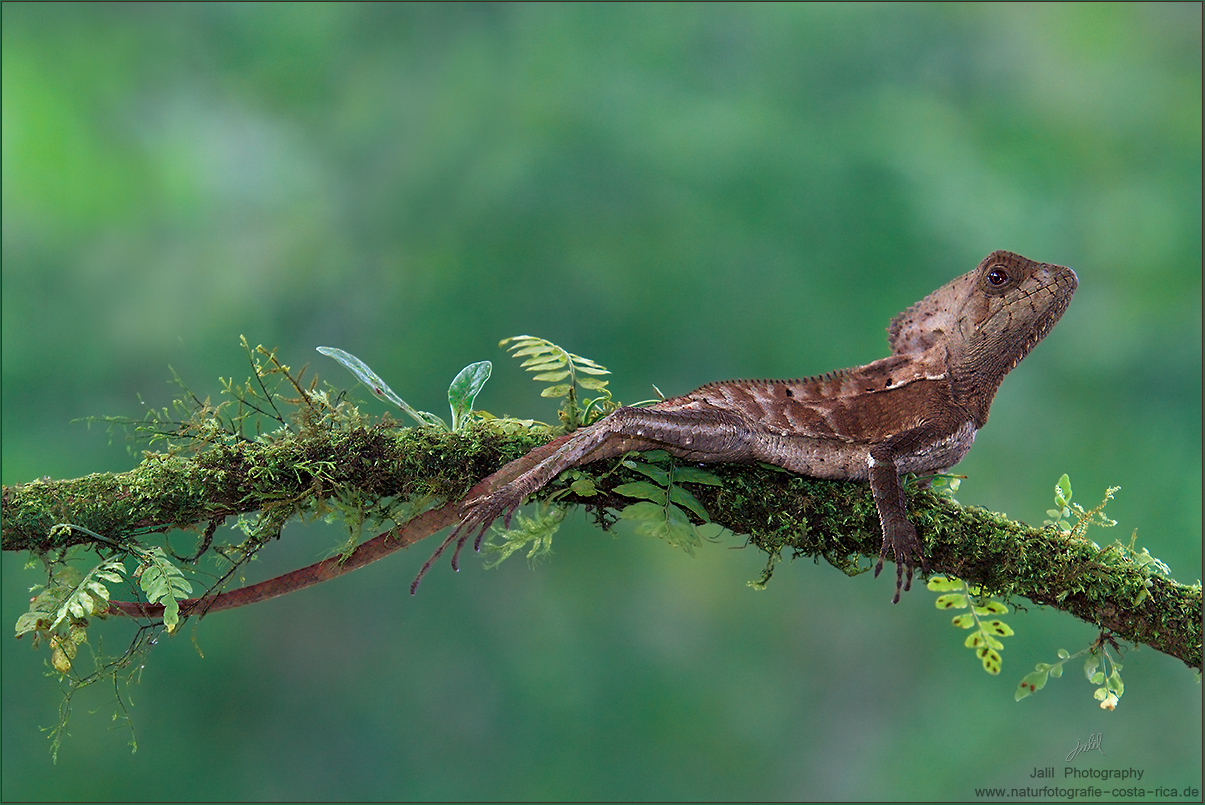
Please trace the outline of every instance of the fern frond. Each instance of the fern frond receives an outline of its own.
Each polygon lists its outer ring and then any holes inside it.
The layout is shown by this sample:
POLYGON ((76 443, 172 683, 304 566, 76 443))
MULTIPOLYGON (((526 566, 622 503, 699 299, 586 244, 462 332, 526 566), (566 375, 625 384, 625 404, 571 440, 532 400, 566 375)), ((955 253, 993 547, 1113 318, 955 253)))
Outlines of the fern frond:
POLYGON ((534 374, 535 381, 553 384, 542 390, 541 396, 551 398, 565 398, 561 414, 567 431, 582 425, 600 417, 616 407, 606 386, 608 382, 599 376, 611 373, 606 368, 592 360, 572 353, 545 339, 527 335, 520 335, 500 340, 499 346, 505 346, 512 356, 523 359, 521 367, 534 374), (600 393, 597 398, 579 401, 578 388, 600 393))

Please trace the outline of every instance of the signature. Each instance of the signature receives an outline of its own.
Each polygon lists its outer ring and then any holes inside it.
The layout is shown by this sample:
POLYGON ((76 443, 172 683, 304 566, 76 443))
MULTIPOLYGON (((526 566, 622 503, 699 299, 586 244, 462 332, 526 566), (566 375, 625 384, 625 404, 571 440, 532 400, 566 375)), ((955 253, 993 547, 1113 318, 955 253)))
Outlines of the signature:
POLYGON ((1103 733, 1090 734, 1086 743, 1082 743, 1077 740, 1077 747, 1065 758, 1068 762, 1084 752, 1095 750, 1100 751, 1102 755, 1106 755, 1101 747, 1101 741, 1103 733))

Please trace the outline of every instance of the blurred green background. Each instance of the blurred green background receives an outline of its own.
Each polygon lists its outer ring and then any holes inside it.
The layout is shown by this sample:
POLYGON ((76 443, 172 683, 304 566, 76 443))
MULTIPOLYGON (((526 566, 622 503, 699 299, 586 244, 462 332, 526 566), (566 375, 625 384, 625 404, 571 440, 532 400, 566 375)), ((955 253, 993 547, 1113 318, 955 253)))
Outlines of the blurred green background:
MULTIPOLYGON (((491 358, 496 369, 478 404, 491 411, 550 420, 554 408, 496 342, 517 333, 538 334, 611 367, 616 397, 630 402, 730 377, 798 377, 883 357, 891 316, 999 248, 1076 268, 1082 285, 1063 321, 1005 383, 963 471, 960 500, 1040 524, 1063 471, 1085 505, 1119 484, 1104 542, 1132 534, 1188 583, 1201 573, 1201 4, 404 5, 308 4, 59 5, 3 4, 3 483, 129 469, 138 458, 75 417, 133 415, 170 401, 169 363, 203 396, 247 375, 239 334, 345 388, 355 380, 314 346, 339 346, 363 358, 414 406, 441 412, 447 383, 465 363, 491 358)), ((100 686, 80 693, 57 767, 39 728, 54 725, 61 696, 29 642, 3 638, 3 796, 5 800, 971 799, 976 787, 1032 785, 1034 767, 1062 766, 1075 745, 1100 732, 1103 747, 1070 765, 1144 770, 1144 785, 1201 786, 1201 688, 1182 664, 1147 648, 1124 654, 1126 692, 1116 712, 1102 712, 1077 667, 1019 705, 1011 697, 1019 678, 1062 646, 1077 652, 1096 636, 1090 625, 1036 607, 1011 617, 1001 677, 988 677, 922 587, 890 607, 893 573, 851 579, 807 560, 781 566, 767 592, 749 590, 765 558, 732 536, 692 557, 624 530, 607 537, 576 514, 558 537, 556 556, 533 570, 518 557, 489 572, 472 556, 457 575, 441 563, 414 599, 406 593, 427 546, 304 593, 211 618, 158 645, 130 696, 138 753, 100 686)), ((255 571, 264 577, 323 558, 345 531, 291 525, 255 571)), ((10 631, 40 574, 4 556, 3 622, 10 631)), ((121 651, 133 632, 129 622, 98 627, 107 651, 121 651)))

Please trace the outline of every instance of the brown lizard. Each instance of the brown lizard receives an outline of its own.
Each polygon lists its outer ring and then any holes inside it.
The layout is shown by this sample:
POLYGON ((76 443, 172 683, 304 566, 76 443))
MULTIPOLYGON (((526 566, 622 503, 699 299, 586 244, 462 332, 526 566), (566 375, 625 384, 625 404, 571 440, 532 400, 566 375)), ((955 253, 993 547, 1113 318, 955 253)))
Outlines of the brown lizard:
MULTIPOLYGON (((332 558, 278 578, 211 597, 181 602, 181 613, 228 608, 274 597, 352 570, 453 524, 458 524, 422 568, 410 590, 413 594, 424 573, 453 541, 456 545, 451 564, 455 569, 460 550, 475 532, 478 550, 486 528, 500 515, 507 522, 520 503, 566 469, 634 451, 661 449, 690 462, 765 462, 810 477, 869 481, 884 537, 875 576, 891 548, 898 569, 894 602, 909 588, 916 566, 929 570, 916 529, 908 518, 901 474, 942 472, 965 457, 1003 379, 1058 322, 1077 287, 1077 276, 1070 268, 1035 262, 1010 252, 995 251, 974 270, 949 282, 894 318, 887 329, 892 355, 859 367, 796 380, 744 380, 716 382, 646 408, 622 407, 594 424, 534 449, 475 485, 462 500, 449 502, 363 544, 344 560, 332 558)), ((159 615, 161 606, 114 601, 112 610, 133 615, 159 615)))

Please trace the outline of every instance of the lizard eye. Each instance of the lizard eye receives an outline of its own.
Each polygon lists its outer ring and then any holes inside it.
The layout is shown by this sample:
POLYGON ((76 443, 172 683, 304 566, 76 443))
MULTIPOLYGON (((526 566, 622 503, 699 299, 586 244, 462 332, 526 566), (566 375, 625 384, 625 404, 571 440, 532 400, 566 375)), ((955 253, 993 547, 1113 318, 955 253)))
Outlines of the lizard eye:
POLYGON ((992 270, 988 273, 987 278, 990 284, 995 287, 999 287, 1007 283, 1010 278, 1008 273, 1004 266, 1000 265, 992 266, 992 270))

